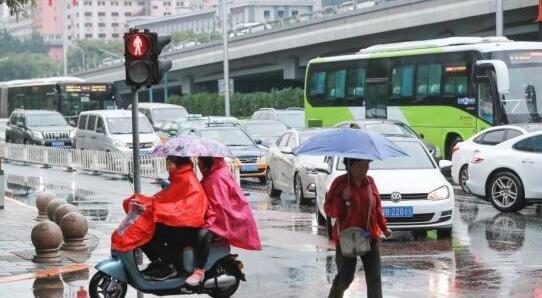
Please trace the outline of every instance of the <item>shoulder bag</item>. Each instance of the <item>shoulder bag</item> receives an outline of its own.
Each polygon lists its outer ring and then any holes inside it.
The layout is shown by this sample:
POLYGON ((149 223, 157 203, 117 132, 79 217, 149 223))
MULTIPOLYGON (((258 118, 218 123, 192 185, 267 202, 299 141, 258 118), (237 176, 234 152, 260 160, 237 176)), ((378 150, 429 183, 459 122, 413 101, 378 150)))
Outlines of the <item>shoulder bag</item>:
MULTIPOLYGON (((369 205, 367 218, 366 231, 360 227, 353 227, 347 228, 341 232, 339 229, 339 220, 337 217, 337 231, 340 236, 340 246, 342 254, 345 257, 352 258, 358 256, 362 256, 369 252, 370 248, 369 225, 372 212, 373 200, 371 188, 370 183, 368 187, 369 201, 369 205)), ((348 209, 348 214, 350 211, 348 209)))

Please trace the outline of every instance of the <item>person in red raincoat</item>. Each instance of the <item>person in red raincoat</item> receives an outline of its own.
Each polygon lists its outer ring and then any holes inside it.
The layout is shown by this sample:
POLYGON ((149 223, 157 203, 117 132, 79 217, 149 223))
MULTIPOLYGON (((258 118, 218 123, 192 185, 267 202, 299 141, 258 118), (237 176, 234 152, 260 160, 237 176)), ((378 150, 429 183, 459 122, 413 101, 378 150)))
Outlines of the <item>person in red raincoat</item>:
POLYGON ((370 160, 353 159, 345 158, 344 162, 347 173, 336 178, 333 182, 326 196, 324 207, 326 215, 338 219, 332 229, 332 238, 336 244, 336 255, 337 273, 335 277, 328 298, 342 298, 345 291, 353 281, 356 267, 357 258, 344 257, 341 252, 337 227, 338 221, 340 231, 352 227, 360 227, 369 232, 370 242, 370 251, 361 257, 365 273, 367 288, 367 298, 382 298, 380 262, 380 254, 378 242, 382 232, 387 237, 391 237, 391 231, 387 226, 387 222, 384 216, 381 204, 380 195, 372 177, 366 175, 369 167, 370 160), (368 211, 370 211, 369 226, 367 226, 368 211))
POLYGON ((166 167, 169 173, 170 186, 160 191, 153 196, 154 221, 156 222, 156 230, 152 239, 141 248, 152 262, 142 273, 154 280, 164 280, 177 275, 177 270, 184 247, 190 246, 195 247, 196 268, 203 268, 208 257, 209 249, 206 242, 198 241, 200 230, 205 223, 204 219, 208 204, 208 200, 204 190, 193 170, 193 164, 189 157, 166 156, 166 167))
POLYGON ((206 217, 205 227, 209 229, 215 236, 228 240, 232 246, 249 250, 261 250, 262 248, 258 231, 250 206, 243 192, 228 167, 223 158, 213 157, 199 157, 198 164, 203 176, 202 183, 209 200, 209 205, 206 217))

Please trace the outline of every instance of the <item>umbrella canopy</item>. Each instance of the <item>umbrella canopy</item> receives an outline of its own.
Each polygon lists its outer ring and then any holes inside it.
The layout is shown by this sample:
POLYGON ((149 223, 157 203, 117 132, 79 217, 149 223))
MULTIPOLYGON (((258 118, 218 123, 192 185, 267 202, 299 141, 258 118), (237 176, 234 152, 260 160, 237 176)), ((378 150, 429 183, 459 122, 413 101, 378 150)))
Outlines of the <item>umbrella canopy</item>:
POLYGON ((372 160, 381 160, 392 157, 408 156, 402 149, 380 134, 359 129, 345 128, 338 128, 336 129, 330 129, 316 134, 307 140, 294 150, 294 154, 301 155, 334 156, 339 157, 372 160))
POLYGON ((174 138, 163 144, 158 145, 152 152, 152 156, 169 156, 192 157, 201 157, 205 156, 210 157, 232 157, 233 155, 229 149, 223 144, 213 140, 205 138, 190 135, 188 136, 181 136, 174 138))

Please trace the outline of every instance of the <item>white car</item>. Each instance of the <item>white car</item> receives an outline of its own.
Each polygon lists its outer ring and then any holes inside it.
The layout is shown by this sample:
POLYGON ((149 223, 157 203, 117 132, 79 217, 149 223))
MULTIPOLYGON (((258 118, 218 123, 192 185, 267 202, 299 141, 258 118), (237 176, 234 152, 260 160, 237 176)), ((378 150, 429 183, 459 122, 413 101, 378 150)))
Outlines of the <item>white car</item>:
POLYGON ((465 193, 470 193, 465 183, 468 179, 468 165, 475 154, 483 151, 505 141, 527 133, 542 130, 542 124, 516 124, 514 125, 507 125, 491 127, 482 131, 463 142, 457 143, 452 150, 452 168, 451 172, 453 181, 455 184, 460 185, 465 193))
MULTIPOLYGON (((440 237, 450 237, 452 229, 453 212, 455 199, 452 186, 441 173, 441 169, 451 167, 451 161, 442 160, 437 164, 421 141, 417 138, 404 136, 405 137, 388 137, 392 141, 404 150, 409 156, 391 158, 383 161, 375 161, 371 162, 368 174, 373 177, 381 195, 382 206, 390 228, 394 230, 400 230, 423 231, 436 229, 440 237)), ((317 215, 319 224, 328 226, 328 232, 332 221, 326 215, 324 209, 325 195, 335 178, 346 173, 342 158, 332 157, 325 157, 329 167, 327 173, 319 174, 317 180, 317 215)))
POLYGON ((273 197, 279 196, 283 191, 287 192, 294 193, 298 204, 303 204, 315 198, 315 180, 317 172, 316 168, 327 168, 327 164, 324 163, 324 157, 314 156, 299 156, 292 154, 292 151, 302 143, 316 133, 323 130, 305 130, 301 131, 291 130, 283 134, 268 150, 268 162, 267 181, 266 188, 269 195, 273 197))
POLYGON ((475 195, 487 198, 498 210, 507 212, 520 210, 527 204, 538 202, 542 202, 542 130, 520 136, 502 143, 475 155, 469 164, 469 178, 466 183, 470 191, 475 195))

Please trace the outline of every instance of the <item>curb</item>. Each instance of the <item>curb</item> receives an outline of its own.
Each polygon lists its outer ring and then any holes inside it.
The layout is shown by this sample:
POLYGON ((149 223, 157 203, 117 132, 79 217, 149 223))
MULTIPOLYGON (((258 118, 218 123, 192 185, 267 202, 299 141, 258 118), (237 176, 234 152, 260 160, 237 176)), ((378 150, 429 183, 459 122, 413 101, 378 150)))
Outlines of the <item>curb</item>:
POLYGON ((64 273, 68 273, 80 271, 88 269, 90 267, 86 264, 74 264, 61 267, 53 268, 41 271, 36 272, 17 275, 8 276, 4 277, 0 277, 0 284, 18 281, 30 279, 35 279, 40 278, 57 276, 64 273))

